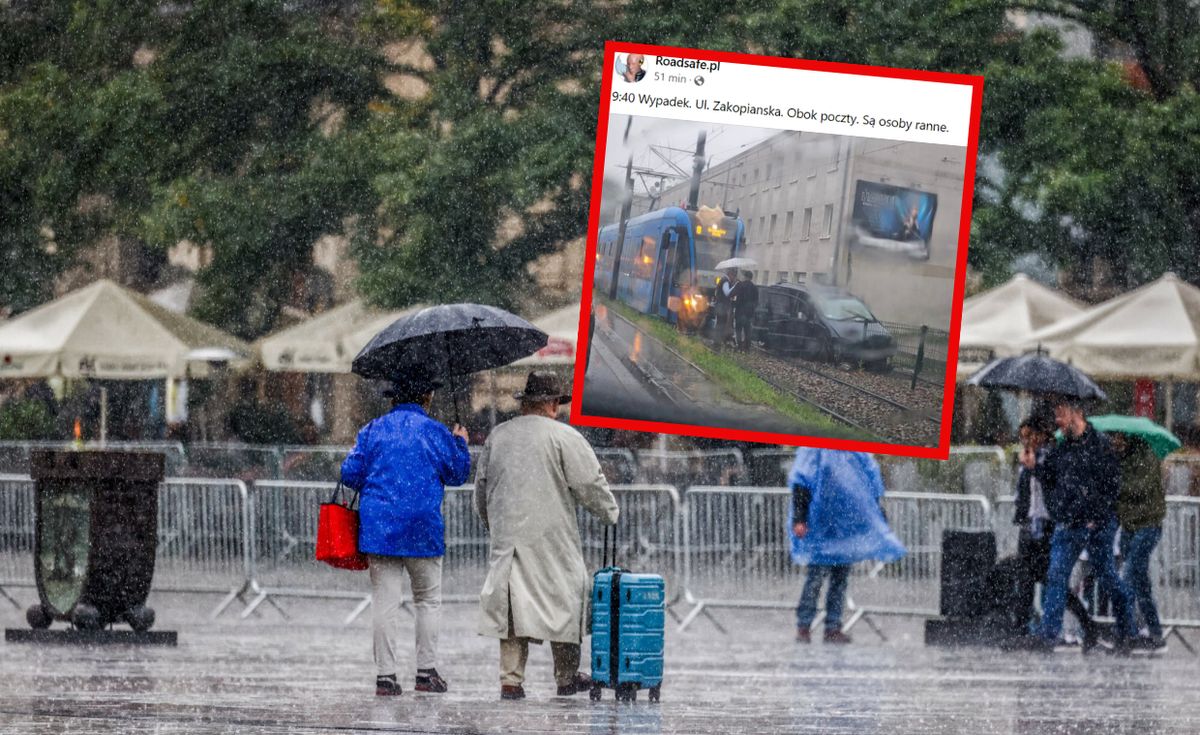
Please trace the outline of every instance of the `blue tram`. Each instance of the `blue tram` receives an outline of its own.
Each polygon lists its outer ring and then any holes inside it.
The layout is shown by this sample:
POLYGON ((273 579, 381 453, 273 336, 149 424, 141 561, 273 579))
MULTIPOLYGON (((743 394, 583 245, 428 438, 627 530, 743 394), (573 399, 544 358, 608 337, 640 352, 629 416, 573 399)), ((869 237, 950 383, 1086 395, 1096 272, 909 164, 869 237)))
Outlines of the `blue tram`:
MULTIPOLYGON (((621 257, 617 298, 641 312, 659 316, 686 329, 695 329, 703 322, 719 275, 715 267, 717 263, 743 253, 745 228, 742 220, 718 209, 702 207, 698 210, 669 207, 629 219, 627 223, 621 257)), ((594 288, 603 293, 610 293, 614 259, 618 250, 619 224, 602 227, 597 240, 594 288)))

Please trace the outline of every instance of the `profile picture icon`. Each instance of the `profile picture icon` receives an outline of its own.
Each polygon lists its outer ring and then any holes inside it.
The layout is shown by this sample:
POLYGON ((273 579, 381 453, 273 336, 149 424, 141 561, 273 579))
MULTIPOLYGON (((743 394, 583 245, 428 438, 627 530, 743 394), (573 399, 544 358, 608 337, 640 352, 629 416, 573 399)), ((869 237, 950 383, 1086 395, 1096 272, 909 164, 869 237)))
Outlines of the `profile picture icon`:
POLYGON ((644 65, 645 61, 643 54, 630 53, 626 55, 623 60, 619 54, 616 58, 616 72, 623 78, 625 82, 639 82, 645 75, 644 65))

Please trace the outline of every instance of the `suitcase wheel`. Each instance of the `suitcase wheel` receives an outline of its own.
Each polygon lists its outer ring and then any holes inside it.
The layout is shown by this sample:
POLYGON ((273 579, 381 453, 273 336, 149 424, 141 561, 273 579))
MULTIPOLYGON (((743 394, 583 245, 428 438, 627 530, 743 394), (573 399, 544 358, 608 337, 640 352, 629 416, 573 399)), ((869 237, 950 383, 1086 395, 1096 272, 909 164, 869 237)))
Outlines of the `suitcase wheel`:
POLYGON ((637 689, 635 685, 631 684, 619 684, 616 693, 616 697, 618 701, 636 701, 637 695, 637 689))
POLYGON ((659 702, 660 698, 660 686, 653 686, 648 691, 648 695, 649 701, 654 702, 659 702))
POLYGON ((589 691, 589 696, 592 701, 600 701, 602 694, 602 687, 597 685, 593 685, 589 691))

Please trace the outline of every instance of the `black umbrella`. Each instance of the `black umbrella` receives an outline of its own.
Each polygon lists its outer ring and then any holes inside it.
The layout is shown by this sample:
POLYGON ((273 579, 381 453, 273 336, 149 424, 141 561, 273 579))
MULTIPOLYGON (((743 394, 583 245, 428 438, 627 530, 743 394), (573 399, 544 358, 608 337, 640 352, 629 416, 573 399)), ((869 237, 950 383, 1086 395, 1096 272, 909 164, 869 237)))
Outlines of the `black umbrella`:
MULTIPOLYGON (((514 314, 492 306, 466 303, 432 306, 397 320, 377 334, 352 361, 352 372, 367 378, 397 381, 458 376, 505 365, 532 354, 547 344, 548 335, 514 314)), ((456 398, 455 411, 457 420, 458 407, 456 398)))
POLYGON ((1106 400, 1107 396, 1087 375, 1072 366, 1038 352, 1014 357, 996 359, 984 366, 969 378, 967 384, 984 387, 1026 390, 1034 393, 1051 394, 1086 399, 1106 400))

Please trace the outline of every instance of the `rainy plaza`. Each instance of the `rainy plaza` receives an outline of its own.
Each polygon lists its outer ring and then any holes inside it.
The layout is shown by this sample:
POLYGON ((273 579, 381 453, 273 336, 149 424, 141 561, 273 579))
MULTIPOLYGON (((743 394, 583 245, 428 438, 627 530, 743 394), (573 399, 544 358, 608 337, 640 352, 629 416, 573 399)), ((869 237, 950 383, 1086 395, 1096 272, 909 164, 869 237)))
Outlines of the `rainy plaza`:
POLYGON ((0 735, 507 734, 1200 735, 1200 103, 1200 3, 1190 2, 698 2, 271 0, 0 1, 0 735))

